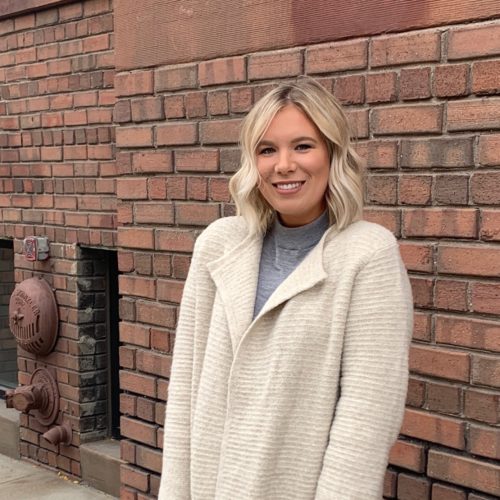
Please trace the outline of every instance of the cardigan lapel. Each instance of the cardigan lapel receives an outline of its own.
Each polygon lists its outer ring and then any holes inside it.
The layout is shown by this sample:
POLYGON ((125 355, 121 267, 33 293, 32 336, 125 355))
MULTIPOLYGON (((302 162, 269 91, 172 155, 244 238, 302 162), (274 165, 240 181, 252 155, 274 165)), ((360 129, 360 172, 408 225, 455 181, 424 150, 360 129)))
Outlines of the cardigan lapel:
POLYGON ((335 226, 327 230, 319 242, 296 268, 277 288, 269 298, 257 316, 252 320, 258 281, 259 269, 263 238, 259 236, 248 236, 221 257, 206 264, 223 302, 227 317, 233 348, 233 355, 243 338, 259 318, 276 307, 300 293, 311 288, 325 279, 327 274, 323 266, 323 250, 326 239, 332 237, 337 231, 335 226))
POLYGON ((252 321, 259 270, 260 258, 263 240, 261 236, 255 235, 246 237, 221 257, 206 264, 224 305, 233 346, 233 353, 238 343, 239 339, 252 321))

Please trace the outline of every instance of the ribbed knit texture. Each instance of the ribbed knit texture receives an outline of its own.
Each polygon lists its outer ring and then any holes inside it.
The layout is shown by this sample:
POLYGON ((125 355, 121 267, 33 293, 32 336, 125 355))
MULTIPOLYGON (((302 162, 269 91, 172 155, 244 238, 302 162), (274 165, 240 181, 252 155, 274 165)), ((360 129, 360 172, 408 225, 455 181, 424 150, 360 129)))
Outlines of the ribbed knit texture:
POLYGON ((389 450, 397 436, 402 419, 408 378, 408 351, 413 322, 412 293, 395 237, 384 227, 360 220, 339 233, 333 226, 286 280, 277 288, 256 317, 252 320, 262 241, 261 237, 247 235, 245 223, 240 217, 229 217, 212 223, 197 240, 183 298, 176 337, 166 414, 163 467, 159 499, 167 500, 380 500, 389 450))

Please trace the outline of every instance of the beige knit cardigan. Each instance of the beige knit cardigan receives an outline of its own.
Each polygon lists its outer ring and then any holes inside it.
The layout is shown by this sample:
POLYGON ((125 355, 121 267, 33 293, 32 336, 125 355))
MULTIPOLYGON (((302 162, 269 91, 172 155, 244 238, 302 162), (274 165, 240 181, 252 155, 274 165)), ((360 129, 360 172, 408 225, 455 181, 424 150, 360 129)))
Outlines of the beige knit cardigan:
POLYGON ((166 416, 160 500, 380 500, 389 451, 401 424, 407 387, 409 341, 413 325, 412 296, 408 278, 394 235, 381 225, 359 220, 340 232, 333 225, 300 264, 274 292, 257 316, 252 320, 263 237, 249 235, 242 217, 228 217, 212 223, 198 238, 183 295, 174 350, 166 416))

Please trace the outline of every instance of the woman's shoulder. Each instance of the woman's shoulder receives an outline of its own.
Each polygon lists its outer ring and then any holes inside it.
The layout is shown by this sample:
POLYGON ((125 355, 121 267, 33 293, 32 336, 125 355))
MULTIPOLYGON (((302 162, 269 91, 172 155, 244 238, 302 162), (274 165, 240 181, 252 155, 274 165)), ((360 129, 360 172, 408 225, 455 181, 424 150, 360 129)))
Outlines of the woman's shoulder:
POLYGON ((342 255, 345 259, 358 262, 358 265, 365 263, 380 250, 391 248, 398 248, 397 240, 393 233, 388 229, 380 224, 364 220, 359 220, 352 223, 341 231, 337 233, 333 231, 326 245, 327 254, 332 257, 342 255))
POLYGON ((248 230, 246 223, 242 216, 229 216, 215 220, 204 229, 197 239, 196 244, 197 248, 212 249, 218 250, 226 247, 230 242, 237 243, 247 236, 248 230))

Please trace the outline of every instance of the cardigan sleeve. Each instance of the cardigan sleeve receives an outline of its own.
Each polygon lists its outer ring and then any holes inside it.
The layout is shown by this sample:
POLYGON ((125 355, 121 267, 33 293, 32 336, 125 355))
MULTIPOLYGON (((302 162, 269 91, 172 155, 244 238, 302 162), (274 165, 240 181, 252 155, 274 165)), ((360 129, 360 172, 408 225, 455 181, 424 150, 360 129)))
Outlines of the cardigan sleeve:
POLYGON ((190 267, 183 291, 176 333, 168 390, 168 396, 164 430, 163 461, 159 495, 160 500, 190 500, 190 455, 191 427, 191 403, 195 320, 196 298, 196 287, 199 264, 198 249, 201 236, 196 243, 190 267))
POLYGON ((358 273, 353 286, 344 339, 340 385, 340 393, 330 431, 329 440, 317 486, 315 500, 380 500, 382 496, 384 477, 390 449, 398 435, 403 416, 408 378, 408 353, 413 325, 413 300, 408 276, 400 255, 398 245, 394 243, 376 251, 358 273))

